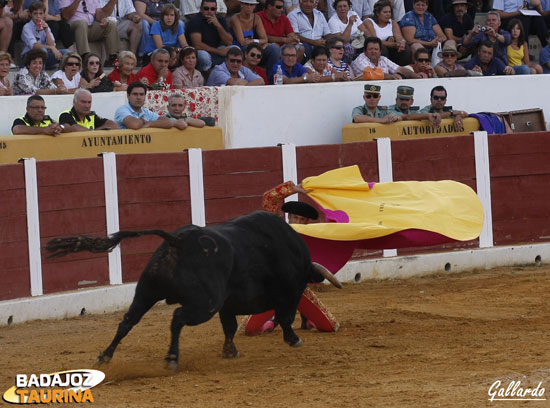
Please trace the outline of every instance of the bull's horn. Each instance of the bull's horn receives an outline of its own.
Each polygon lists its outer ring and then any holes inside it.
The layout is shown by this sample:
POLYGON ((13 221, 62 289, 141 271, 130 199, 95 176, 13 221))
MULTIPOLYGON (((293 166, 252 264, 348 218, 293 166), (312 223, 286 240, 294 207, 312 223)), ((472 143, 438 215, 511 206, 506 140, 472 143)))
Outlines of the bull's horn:
POLYGON ((340 289, 344 288, 343 287, 341 283, 328 269, 321 265, 315 262, 312 262, 312 265, 315 271, 319 273, 332 284, 336 287, 340 289))

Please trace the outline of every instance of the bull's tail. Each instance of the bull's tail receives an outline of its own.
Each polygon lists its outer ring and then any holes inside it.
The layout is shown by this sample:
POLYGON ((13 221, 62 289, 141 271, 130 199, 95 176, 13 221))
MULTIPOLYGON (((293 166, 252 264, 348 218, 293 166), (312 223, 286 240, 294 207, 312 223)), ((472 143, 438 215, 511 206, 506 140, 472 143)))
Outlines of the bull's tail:
POLYGON ((107 238, 103 238, 80 236, 60 238, 56 238, 49 241, 45 247, 46 251, 50 252, 49 258, 58 257, 74 252, 87 251, 97 253, 110 251, 114 248, 124 239, 138 237, 145 235, 156 235, 160 236, 173 246, 177 246, 179 242, 178 237, 163 230, 143 230, 141 231, 120 231, 111 235, 107 238))

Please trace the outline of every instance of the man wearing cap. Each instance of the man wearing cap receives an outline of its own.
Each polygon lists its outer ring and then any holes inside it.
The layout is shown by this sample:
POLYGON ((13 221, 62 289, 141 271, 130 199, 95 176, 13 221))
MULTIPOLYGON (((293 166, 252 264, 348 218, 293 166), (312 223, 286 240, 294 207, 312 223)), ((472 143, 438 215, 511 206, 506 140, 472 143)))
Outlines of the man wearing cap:
POLYGON ((466 48, 462 46, 463 38, 473 29, 474 25, 472 17, 467 12, 469 5, 467 0, 453 0, 452 5, 452 11, 444 15, 440 20, 440 24, 447 38, 455 41, 461 53, 466 52, 466 48))
POLYGON ((414 92, 414 88, 409 86, 398 86, 397 91, 396 100, 396 104, 388 106, 388 112, 395 115, 402 116, 407 115, 410 113, 417 112, 420 108, 417 106, 412 106, 414 99, 413 100, 414 92))
POLYGON ((383 106, 382 107, 378 106, 380 98, 380 91, 381 87, 377 85, 368 84, 364 86, 364 94, 363 96, 365 103, 364 105, 355 107, 352 112, 352 121, 355 123, 391 123, 402 120, 400 116, 390 112, 387 107, 383 106))
MULTIPOLYGON (((317 210, 309 204, 303 202, 295 201, 284 203, 284 199, 289 196, 298 193, 306 194, 310 191, 304 189, 300 184, 296 185, 291 181, 287 181, 269 190, 263 194, 262 201, 262 206, 263 210, 277 214, 288 213, 289 224, 307 224, 318 219, 319 215, 317 210)), ((316 328, 323 331, 336 331, 340 326, 332 314, 309 288, 306 288, 298 307, 302 318, 301 329, 316 328), (316 317, 308 319, 304 314, 316 317)), ((278 324, 274 318, 270 318, 272 314, 267 317, 263 314, 248 316, 243 320, 242 325, 247 335, 259 334, 266 332, 271 332, 278 324)))

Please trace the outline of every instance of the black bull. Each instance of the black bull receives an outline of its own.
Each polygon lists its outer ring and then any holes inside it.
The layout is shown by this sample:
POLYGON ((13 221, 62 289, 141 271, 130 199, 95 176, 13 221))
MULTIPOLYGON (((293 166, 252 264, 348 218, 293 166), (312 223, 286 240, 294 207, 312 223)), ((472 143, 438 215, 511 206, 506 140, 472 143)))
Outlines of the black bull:
POLYGON ((165 299, 168 304, 182 304, 174 311, 171 327, 171 343, 166 359, 168 365, 175 370, 178 359, 180 333, 184 325, 196 325, 206 322, 218 312, 225 336, 222 355, 227 358, 239 356, 233 340, 237 327, 236 315, 253 314, 275 309, 275 317, 282 327, 284 341, 293 346, 301 345, 301 341, 292 328, 299 301, 308 282, 319 282, 326 278, 332 278, 332 284, 339 285, 332 275, 317 264, 312 264, 308 248, 300 236, 278 216, 267 212, 259 211, 220 224, 204 228, 191 225, 183 227, 170 234, 162 230, 120 231, 107 238, 73 237, 52 239, 46 247, 53 257, 80 251, 103 252, 111 250, 125 238, 147 235, 159 235, 165 240, 154 253, 138 281, 133 301, 123 319, 111 344, 99 355, 98 362, 109 362, 120 342, 156 302, 165 299))

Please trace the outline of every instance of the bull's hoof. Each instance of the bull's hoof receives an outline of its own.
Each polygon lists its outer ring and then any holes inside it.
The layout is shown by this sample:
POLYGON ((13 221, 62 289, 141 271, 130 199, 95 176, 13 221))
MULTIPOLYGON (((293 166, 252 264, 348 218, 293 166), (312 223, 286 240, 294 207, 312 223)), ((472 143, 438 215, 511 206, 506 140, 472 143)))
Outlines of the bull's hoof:
POLYGON ((165 362, 165 368, 174 372, 176 372, 178 367, 178 363, 177 360, 172 360, 166 359, 165 362))
POLYGON ((106 354, 101 353, 98 357, 95 364, 98 366, 102 365, 107 364, 110 362, 112 357, 110 356, 104 355, 106 354))
POLYGON ((291 348, 292 347, 297 347, 302 346, 303 343, 301 339, 299 337, 296 342, 290 343, 291 348))
POLYGON ((241 355, 240 354, 237 350, 235 353, 229 353, 223 352, 222 355, 223 358, 237 358, 241 355))
POLYGON ((225 358, 236 358, 240 355, 238 351, 233 343, 229 343, 231 344, 224 344, 222 352, 222 357, 225 358))

